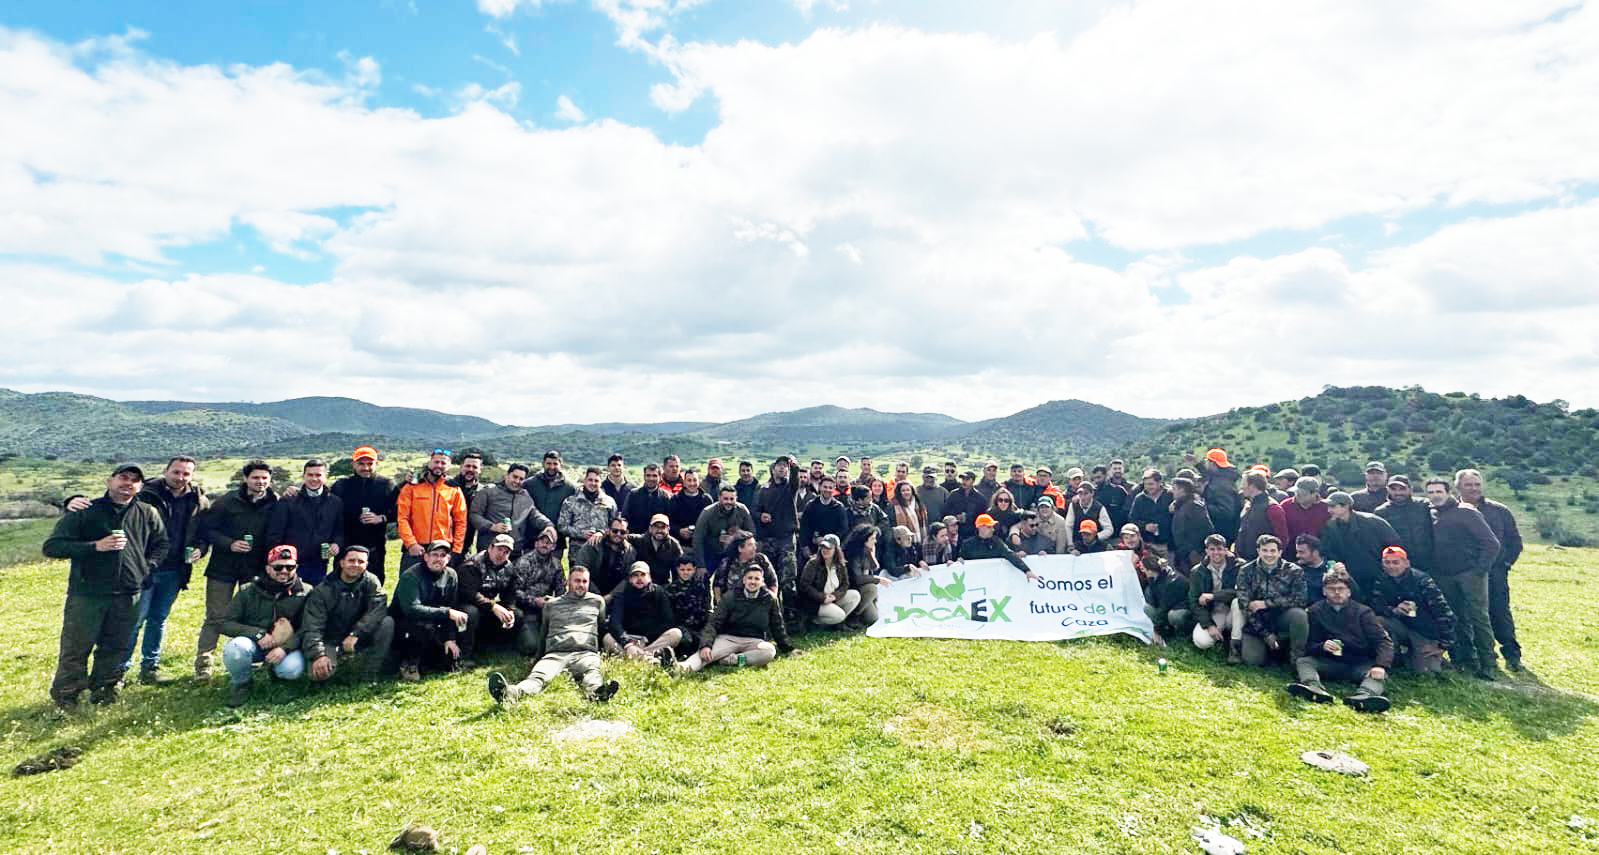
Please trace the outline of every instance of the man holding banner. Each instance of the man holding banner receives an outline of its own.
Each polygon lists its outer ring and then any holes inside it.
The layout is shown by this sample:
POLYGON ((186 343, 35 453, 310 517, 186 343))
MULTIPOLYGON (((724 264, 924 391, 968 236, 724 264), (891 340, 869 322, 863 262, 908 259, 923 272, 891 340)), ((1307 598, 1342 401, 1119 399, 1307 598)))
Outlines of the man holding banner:
POLYGON ((1029 580, 1034 580, 1035 574, 1024 561, 1009 545, 995 535, 997 521, 991 516, 985 513, 977 516, 974 523, 977 532, 977 536, 961 544, 958 558, 963 561, 997 558, 1003 558, 1025 573, 1029 580))

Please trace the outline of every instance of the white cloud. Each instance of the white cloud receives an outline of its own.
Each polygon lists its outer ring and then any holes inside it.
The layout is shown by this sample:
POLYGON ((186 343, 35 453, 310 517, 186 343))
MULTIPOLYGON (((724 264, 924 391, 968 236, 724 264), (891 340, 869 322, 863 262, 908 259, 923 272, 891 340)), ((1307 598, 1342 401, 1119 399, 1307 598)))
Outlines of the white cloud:
POLYGON ((566 95, 562 95, 557 98, 555 117, 560 120, 573 123, 581 123, 587 120, 586 114, 566 95))
POLYGON ((502 18, 510 16, 520 6, 525 4, 536 9, 540 4, 539 0, 477 0, 477 7, 480 12, 496 18, 502 18))
MULTIPOLYGON (((1593 404, 1596 204, 1580 198, 1599 173, 1599 55, 1589 51, 1599 14, 1585 7, 1544 25, 1542 5, 1405 7, 1331 2, 1291 14, 1264 3, 1226 11, 1155 0, 1116 11, 1072 41, 1046 35, 1021 40, 884 27, 821 30, 794 44, 677 44, 663 35, 655 48, 676 78, 657 98, 673 108, 712 98, 719 118, 701 145, 668 145, 648 129, 586 116, 564 95, 555 111, 572 126, 530 127, 505 112, 522 95, 518 83, 431 92, 455 110, 437 119, 373 104, 381 69, 334 80, 286 66, 192 67, 148 57, 127 36, 72 47, 0 29, 0 112, 19 133, 0 134, 0 282, 16 316, 41 319, 0 342, 9 385, 81 389, 131 398, 194 395, 261 400, 317 393, 462 410, 517 423, 734 416, 824 402, 987 418, 1058 397, 1082 397, 1148 415, 1189 415, 1314 392, 1324 383, 1411 383, 1593 404), (1385 219, 1420 210, 1447 220, 1461 203, 1515 203, 1527 212, 1424 230, 1405 219, 1409 244, 1364 257, 1313 237, 1283 251, 1198 265, 1210 243, 1366 215, 1385 219), (262 275, 199 275, 171 264, 172 249, 228 239, 243 226, 277 251, 330 265, 324 282, 293 286, 262 275), (222 357, 186 361, 185 387, 159 389, 176 354, 198 351, 222 357), (239 356, 251 328, 271 330, 273 359, 239 356), (1134 259, 1114 269, 1088 260, 1105 244, 1134 259), (51 357, 67 341, 84 354, 80 365, 51 357), (552 395, 504 395, 506 381, 552 395)), ((642 38, 686 5, 616 1, 606 7, 642 38)))

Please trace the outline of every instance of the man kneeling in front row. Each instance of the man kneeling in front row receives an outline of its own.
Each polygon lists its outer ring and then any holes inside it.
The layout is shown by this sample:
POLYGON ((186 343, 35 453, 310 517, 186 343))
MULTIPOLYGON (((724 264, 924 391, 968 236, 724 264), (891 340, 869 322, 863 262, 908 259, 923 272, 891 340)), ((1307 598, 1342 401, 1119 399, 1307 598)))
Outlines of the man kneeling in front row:
POLYGON ((779 652, 799 654, 789 643, 780 604, 766 584, 765 571, 761 565, 748 565, 742 574, 740 586, 721 597, 705 630, 700 651, 675 665, 678 669, 693 672, 713 663, 762 667, 775 659, 779 652))
POLYGON ((364 659, 361 676, 369 680, 377 676, 389 654, 394 636, 394 620, 387 613, 387 601, 378 577, 368 571, 370 557, 366 546, 349 546, 339 562, 339 570, 316 587, 306 600, 301 631, 301 645, 313 682, 331 679, 346 659, 359 656, 364 659))
POLYGON ((299 626, 311 587, 298 578, 297 548, 283 544, 268 551, 266 567, 258 578, 235 594, 222 623, 222 633, 232 637, 223 650, 223 664, 230 677, 231 689, 227 703, 231 708, 243 705, 249 696, 253 678, 252 665, 263 662, 279 679, 296 680, 304 674, 305 660, 300 648, 299 626))
POLYGON ((589 569, 578 564, 568 572, 565 594, 547 601, 543 608, 542 656, 523 681, 512 685, 500 671, 488 676, 488 691, 495 702, 500 704, 540 693, 562 670, 570 674, 590 700, 603 703, 608 701, 620 687, 616 680, 605 682, 601 673, 600 641, 605 627, 606 605, 602 596, 589 591, 590 575, 589 569))
POLYGON ((1383 694, 1385 680, 1394 655, 1393 643, 1379 618, 1371 608, 1351 600, 1350 578, 1345 571, 1335 569, 1327 572, 1322 579, 1324 599, 1308 609, 1309 633, 1305 653, 1296 660, 1298 682, 1289 685, 1286 690, 1294 696, 1320 703, 1330 703, 1335 697, 1322 685, 1322 677, 1359 682, 1358 690, 1344 699, 1346 704, 1361 712, 1379 713, 1388 709, 1391 703, 1383 694))

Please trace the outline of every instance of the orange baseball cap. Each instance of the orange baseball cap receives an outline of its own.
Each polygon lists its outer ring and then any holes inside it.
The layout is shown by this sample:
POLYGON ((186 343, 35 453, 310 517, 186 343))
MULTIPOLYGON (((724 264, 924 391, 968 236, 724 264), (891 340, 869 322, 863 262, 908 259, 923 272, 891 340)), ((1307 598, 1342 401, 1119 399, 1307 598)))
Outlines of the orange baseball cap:
POLYGON ((1218 448, 1213 448, 1206 453, 1206 459, 1210 461, 1219 467, 1231 469, 1232 465, 1225 450, 1218 448))
POLYGON ((985 514, 980 514, 976 519, 974 524, 978 527, 997 527, 997 522, 991 515, 985 514))
POLYGON ((1388 546, 1382 550, 1382 557, 1386 558, 1391 555, 1400 557, 1408 560, 1408 555, 1405 549, 1399 546, 1388 546))
POLYGON ((1093 519, 1084 519, 1079 525, 1079 531, 1094 533, 1097 533, 1099 526, 1093 519))
POLYGON ((378 460, 378 453, 375 448, 368 446, 364 446, 356 448, 352 454, 352 461, 357 461, 367 459, 375 461, 378 460))

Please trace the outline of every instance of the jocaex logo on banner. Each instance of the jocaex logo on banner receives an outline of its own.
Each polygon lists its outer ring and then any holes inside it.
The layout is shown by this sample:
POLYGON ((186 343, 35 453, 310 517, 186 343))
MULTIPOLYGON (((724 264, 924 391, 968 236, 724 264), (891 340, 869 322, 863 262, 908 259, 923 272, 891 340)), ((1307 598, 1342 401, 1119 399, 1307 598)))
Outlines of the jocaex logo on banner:
POLYGON ((877 602, 880 619, 867 630, 873 637, 932 637, 1017 640, 1054 640, 1124 632, 1149 643, 1154 629, 1144 610, 1144 601, 1129 551, 1116 551, 1083 556, 1035 556, 1024 559, 1036 576, 1033 581, 1004 559, 986 559, 938 566, 923 576, 879 587, 877 602))

